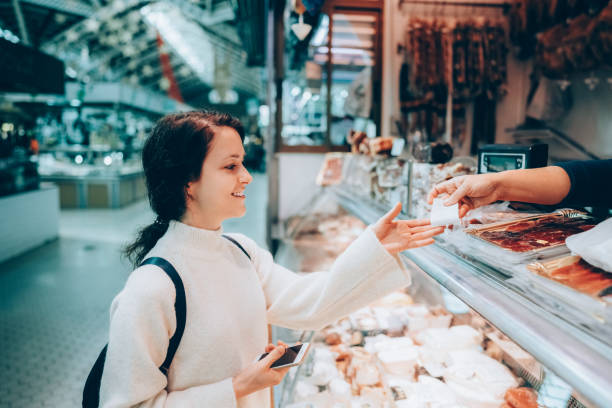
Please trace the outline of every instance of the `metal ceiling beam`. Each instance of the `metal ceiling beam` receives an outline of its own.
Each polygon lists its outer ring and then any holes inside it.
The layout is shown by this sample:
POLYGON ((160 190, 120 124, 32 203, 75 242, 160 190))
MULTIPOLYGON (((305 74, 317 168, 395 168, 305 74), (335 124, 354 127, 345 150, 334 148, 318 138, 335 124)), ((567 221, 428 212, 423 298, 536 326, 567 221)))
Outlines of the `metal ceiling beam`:
POLYGON ((91 5, 75 0, 13 0, 14 2, 18 1, 54 10, 60 12, 83 17, 89 17, 94 13, 95 9, 91 5))
POLYGON ((41 40, 43 37, 44 33, 53 19, 56 12, 54 10, 50 10, 45 17, 43 21, 39 26, 38 30, 35 34, 34 43, 34 47, 37 48, 40 46, 41 40))
POLYGON ((195 21, 204 26, 211 26, 235 19, 234 10, 230 7, 223 7, 217 10, 213 10, 212 2, 208 2, 206 10, 186 0, 173 0, 171 3, 178 7, 186 17, 190 18, 195 21))
POLYGON ((21 40, 25 45, 30 45, 29 35, 27 29, 19 0, 12 0, 13 7, 20 32, 21 40))
POLYGON ((155 59, 159 62, 159 50, 155 49, 151 51, 151 48, 150 48, 132 57, 126 57, 122 58, 123 62, 117 65, 123 65, 120 69, 113 70, 113 74, 118 78, 129 76, 128 73, 137 72, 144 64, 150 60, 155 59), (134 61, 138 61, 138 67, 134 69, 127 68, 128 63, 134 61))
MULTIPOLYGON (((122 7, 117 9, 113 7, 113 2, 99 9, 95 10, 93 7, 89 6, 90 13, 87 17, 95 19, 101 22, 106 21, 114 16, 133 8, 139 7, 150 2, 150 0, 124 0, 122 7)), ((79 34, 79 40, 87 31, 84 26, 87 20, 86 18, 73 26, 69 29, 60 33, 56 36, 45 43, 45 46, 55 44, 66 43, 72 43, 75 41, 67 41, 66 34, 70 31, 72 31, 79 34)), ((61 4, 68 3, 68 1, 56 0, 22 0, 33 4, 36 3, 57 3, 61 4)))

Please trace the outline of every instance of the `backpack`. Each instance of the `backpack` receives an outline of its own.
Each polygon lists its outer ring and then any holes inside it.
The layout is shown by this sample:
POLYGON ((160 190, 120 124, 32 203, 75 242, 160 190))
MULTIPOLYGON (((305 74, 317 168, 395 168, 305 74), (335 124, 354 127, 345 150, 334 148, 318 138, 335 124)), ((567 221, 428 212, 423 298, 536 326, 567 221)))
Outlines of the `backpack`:
MULTIPOLYGON (((157 257, 151 257, 143 261, 139 266, 150 264, 160 267, 171 279, 175 287, 176 294, 175 305, 176 321, 177 323, 175 332, 170 340, 165 360, 159 368, 162 373, 167 376, 168 370, 180 343, 185 328, 186 318, 186 303, 184 287, 181 278, 175 269, 168 261, 163 258, 157 257)), ((99 398, 100 388, 108 344, 101 351, 92 368, 87 378, 83 391, 82 408, 97 408, 99 405, 99 398)), ((251 260, 251 258, 247 251, 234 239, 226 235, 221 235, 235 245, 251 260)))

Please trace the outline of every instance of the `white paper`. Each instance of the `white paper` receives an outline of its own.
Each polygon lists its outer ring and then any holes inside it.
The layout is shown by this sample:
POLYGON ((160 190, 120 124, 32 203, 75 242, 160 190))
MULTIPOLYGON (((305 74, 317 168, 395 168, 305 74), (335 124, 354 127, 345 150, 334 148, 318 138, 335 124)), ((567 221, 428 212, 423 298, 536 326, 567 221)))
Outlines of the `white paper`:
POLYGON ((453 225, 460 224, 460 220, 458 216, 458 203, 451 206, 445 206, 443 202, 448 198, 446 197, 443 198, 438 198, 434 199, 431 212, 430 218, 430 222, 432 226, 440 226, 453 225))
POLYGON ((612 273, 612 218, 602 222, 590 230, 568 237, 565 242, 568 248, 574 253, 581 256, 585 261, 594 266, 605 270, 612 273))

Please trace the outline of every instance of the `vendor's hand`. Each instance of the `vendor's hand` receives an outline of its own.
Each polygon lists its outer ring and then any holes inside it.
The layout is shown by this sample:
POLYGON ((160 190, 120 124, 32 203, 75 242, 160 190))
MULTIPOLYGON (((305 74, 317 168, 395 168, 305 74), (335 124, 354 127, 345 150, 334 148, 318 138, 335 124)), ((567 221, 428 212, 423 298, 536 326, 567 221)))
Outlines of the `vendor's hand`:
POLYGON ((460 176, 441 183, 433 187, 428 196, 429 205, 433 203, 434 198, 442 194, 447 194, 450 196, 443 202, 447 207, 459 203, 459 218, 464 217, 468 211, 499 200, 500 193, 499 184, 494 174, 483 174, 477 175, 460 176))
POLYGON ((400 212, 402 207, 401 203, 397 203, 395 207, 374 224, 372 228, 378 239, 386 250, 392 255, 408 249, 425 246, 434 243, 433 236, 440 234, 444 231, 444 227, 432 227, 429 220, 395 220, 395 218, 400 212))
POLYGON ((233 378, 233 387, 237 399, 241 398, 247 395, 272 386, 278 385, 282 380, 288 371, 290 367, 275 369, 269 367, 283 355, 288 345, 279 340, 277 347, 270 343, 265 347, 265 352, 269 353, 266 357, 259 361, 253 363, 244 368, 240 373, 233 378))

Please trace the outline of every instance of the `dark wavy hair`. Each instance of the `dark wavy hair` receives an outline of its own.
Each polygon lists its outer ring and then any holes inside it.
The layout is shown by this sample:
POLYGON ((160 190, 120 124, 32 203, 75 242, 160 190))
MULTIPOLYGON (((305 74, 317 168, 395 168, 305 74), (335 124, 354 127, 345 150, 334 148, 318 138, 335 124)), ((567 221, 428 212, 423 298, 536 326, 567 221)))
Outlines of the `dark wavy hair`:
POLYGON ((207 153, 209 145, 215 134, 215 129, 221 127, 231 127, 237 132, 244 141, 244 129, 239 120, 228 114, 211 111, 191 111, 191 112, 171 114, 163 117, 157 122, 143 148, 142 159, 149 203, 157 217, 154 223, 141 229, 136 240, 124 248, 124 256, 136 267, 140 264, 146 255, 166 232, 171 220, 180 220, 186 211, 186 190, 190 182, 196 181, 200 178, 202 165, 207 153))

